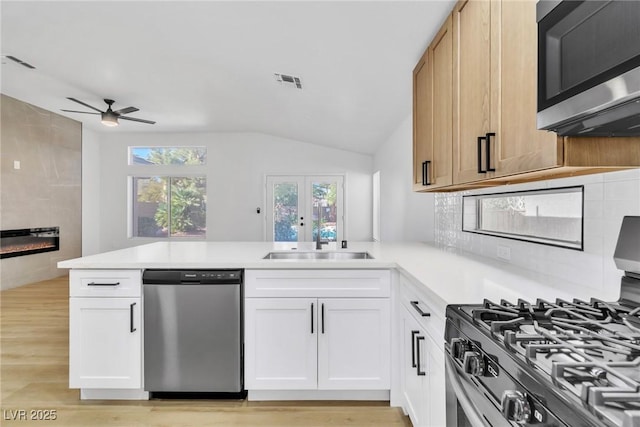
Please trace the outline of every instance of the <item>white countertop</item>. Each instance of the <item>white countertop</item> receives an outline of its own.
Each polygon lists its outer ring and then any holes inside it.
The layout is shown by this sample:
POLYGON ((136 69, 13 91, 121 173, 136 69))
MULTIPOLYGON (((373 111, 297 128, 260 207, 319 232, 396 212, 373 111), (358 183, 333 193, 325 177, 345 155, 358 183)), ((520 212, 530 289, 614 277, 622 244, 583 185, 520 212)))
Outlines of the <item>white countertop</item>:
POLYGON ((274 251, 291 251, 294 246, 297 251, 313 250, 315 243, 223 242, 158 242, 140 246, 58 262, 58 268, 85 269, 124 269, 169 268, 192 269, 205 268, 285 269, 396 269, 423 284, 432 304, 444 311, 447 304, 480 303, 485 298, 497 301, 504 299, 514 302, 521 298, 534 302, 537 297, 552 300, 556 298, 571 299, 576 298, 587 299, 594 297, 609 301, 618 300, 620 289, 619 285, 601 291, 587 286, 578 286, 508 264, 473 255, 446 251, 425 243, 391 243, 349 242, 349 249, 336 249, 335 244, 322 251, 369 252, 375 259, 352 260, 262 260, 267 253, 274 251))

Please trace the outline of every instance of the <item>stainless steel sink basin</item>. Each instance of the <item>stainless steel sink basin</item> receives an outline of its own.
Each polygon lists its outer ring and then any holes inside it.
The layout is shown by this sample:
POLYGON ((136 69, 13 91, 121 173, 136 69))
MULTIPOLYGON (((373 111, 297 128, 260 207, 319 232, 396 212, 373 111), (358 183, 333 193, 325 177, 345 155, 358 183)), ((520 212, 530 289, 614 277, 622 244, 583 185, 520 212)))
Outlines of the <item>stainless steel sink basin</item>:
POLYGON ((371 259, 375 259, 367 252, 354 252, 314 251, 304 251, 300 252, 294 251, 288 252, 270 252, 262 259, 287 260, 350 260, 371 259))

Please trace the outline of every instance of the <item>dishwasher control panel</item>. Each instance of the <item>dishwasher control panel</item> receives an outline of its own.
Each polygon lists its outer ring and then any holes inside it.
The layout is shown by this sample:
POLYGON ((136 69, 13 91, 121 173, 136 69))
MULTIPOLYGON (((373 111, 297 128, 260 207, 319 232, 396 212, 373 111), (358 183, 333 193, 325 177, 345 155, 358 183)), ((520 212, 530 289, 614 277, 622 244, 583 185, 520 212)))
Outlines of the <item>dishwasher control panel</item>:
POLYGON ((242 270, 235 270, 231 269, 227 270, 170 270, 153 269, 151 270, 145 270, 143 274, 143 284, 234 284, 242 282, 242 270))

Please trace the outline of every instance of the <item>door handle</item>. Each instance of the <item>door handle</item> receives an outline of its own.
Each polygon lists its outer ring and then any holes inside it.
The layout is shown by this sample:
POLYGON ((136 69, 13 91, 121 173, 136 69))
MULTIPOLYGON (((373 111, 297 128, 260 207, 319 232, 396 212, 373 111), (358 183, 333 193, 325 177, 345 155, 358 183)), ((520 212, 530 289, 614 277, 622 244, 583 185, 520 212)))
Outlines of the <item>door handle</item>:
POLYGON ((311 334, 314 334, 314 303, 311 303, 311 334))
POLYGON ((486 133, 485 137, 486 141, 486 171, 492 172, 496 170, 495 168, 491 168, 491 136, 495 137, 497 135, 494 133, 486 133))
POLYGON ((130 332, 132 333, 136 331, 137 330, 134 326, 134 307, 136 304, 135 302, 130 304, 130 332))
POLYGON ((322 303, 321 308, 321 333, 324 334, 325 332, 325 317, 324 312, 325 314, 324 307, 324 303, 322 303))
POLYGON ((420 341, 424 340, 426 338, 423 336, 417 336, 416 339, 416 367, 417 375, 420 376, 425 376, 426 372, 425 371, 421 371, 420 350, 420 341))
POLYGON ((429 168, 431 161, 424 161, 422 164, 422 185, 425 186, 431 185, 429 170, 429 168))
POLYGON ((412 343, 411 341, 412 361, 412 368, 416 368, 415 348, 415 336, 420 332, 417 330, 412 330, 411 333, 411 337, 412 343))
POLYGON ((419 314, 423 317, 430 317, 431 315, 430 313, 426 312, 425 312, 418 306, 419 302, 420 301, 411 301, 410 303, 419 314))
POLYGON ((487 171, 482 169, 482 140, 486 140, 486 136, 479 136, 477 139, 477 164, 478 168, 477 172, 480 173, 486 173, 487 171))

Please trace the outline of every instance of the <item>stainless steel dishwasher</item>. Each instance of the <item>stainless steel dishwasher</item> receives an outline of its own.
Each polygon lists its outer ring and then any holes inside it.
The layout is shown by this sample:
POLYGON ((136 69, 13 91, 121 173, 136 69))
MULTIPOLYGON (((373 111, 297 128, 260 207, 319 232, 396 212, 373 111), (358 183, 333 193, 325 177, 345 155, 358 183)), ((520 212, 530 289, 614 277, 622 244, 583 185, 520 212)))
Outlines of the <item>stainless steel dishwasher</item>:
POLYGON ((208 395, 214 393, 224 397, 231 395, 242 396, 244 392, 243 377, 242 296, 243 270, 163 270, 147 269, 143 274, 144 320, 144 390, 151 392, 151 397, 181 397, 191 393, 195 397, 208 395))

